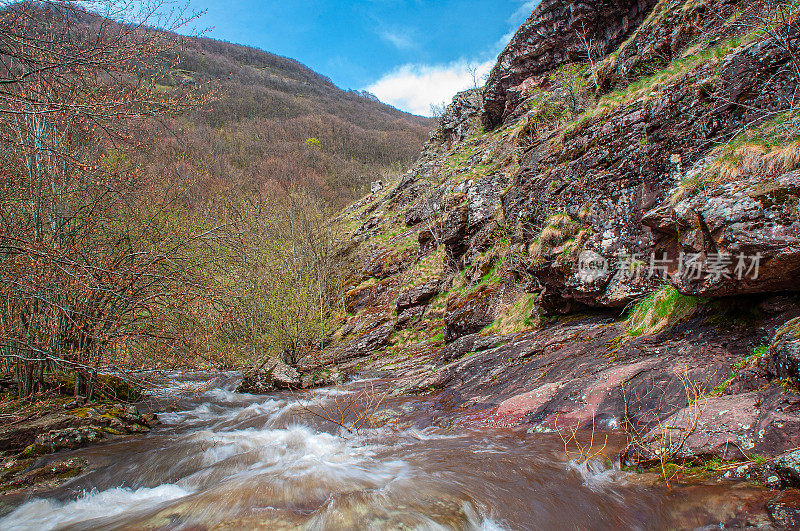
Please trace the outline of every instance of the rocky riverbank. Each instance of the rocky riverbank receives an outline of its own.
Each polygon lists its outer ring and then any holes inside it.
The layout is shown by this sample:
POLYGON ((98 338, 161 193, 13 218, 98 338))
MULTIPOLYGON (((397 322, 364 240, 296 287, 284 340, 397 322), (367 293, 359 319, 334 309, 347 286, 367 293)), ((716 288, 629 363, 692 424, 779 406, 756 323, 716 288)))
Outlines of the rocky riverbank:
POLYGON ((534 431, 611 429, 629 440, 622 462, 690 467, 710 462, 740 463, 724 469, 724 474, 750 478, 774 487, 797 487, 795 449, 800 447, 800 408, 797 318, 800 313, 800 201, 795 65, 800 57, 800 25, 794 15, 765 29, 758 23, 778 14, 775 7, 744 0, 701 2, 677 0, 584 3, 544 0, 502 54, 485 87, 457 95, 414 168, 398 182, 355 203, 341 217, 348 230, 349 255, 360 267, 347 292, 345 315, 328 348, 302 370, 381 374, 394 379, 397 393, 445 393, 467 413, 452 422, 519 427, 534 431))
POLYGON ((85 403, 73 398, 49 396, 35 402, 11 401, 3 403, 4 412, 14 411, 4 414, 4 422, 0 427, 0 495, 37 492, 50 489, 85 472, 90 463, 84 458, 53 459, 51 454, 121 437, 146 433, 159 422, 154 414, 142 414, 134 404, 109 401, 85 403))

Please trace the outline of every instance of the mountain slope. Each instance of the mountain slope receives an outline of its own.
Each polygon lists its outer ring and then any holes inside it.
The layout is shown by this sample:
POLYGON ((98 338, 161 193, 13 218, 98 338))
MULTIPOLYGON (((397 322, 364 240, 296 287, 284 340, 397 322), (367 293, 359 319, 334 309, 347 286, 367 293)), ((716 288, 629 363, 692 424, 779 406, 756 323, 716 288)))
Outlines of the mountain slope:
POLYGON ((299 186, 313 191, 331 203, 340 205, 364 193, 370 182, 385 172, 413 162, 434 124, 432 120, 408 114, 381 103, 369 94, 340 90, 327 78, 292 60, 255 49, 205 38, 189 38, 173 72, 160 82, 165 92, 200 85, 201 103, 188 117, 179 118, 149 132, 163 138, 157 151, 147 155, 153 170, 167 172, 174 179, 190 179, 196 200, 203 200, 232 188, 255 190, 285 189, 291 186, 299 186))
POLYGON ((442 389, 482 412, 475 421, 549 431, 557 426, 624 429, 630 458, 662 460, 715 457, 734 460, 753 453, 775 456, 800 444, 800 419, 796 394, 798 366, 795 317, 800 315, 800 193, 796 91, 800 52, 798 15, 794 3, 673 0, 607 2, 629 18, 609 17, 584 2, 543 1, 503 53, 485 89, 457 95, 416 166, 385 192, 366 197, 345 211, 362 272, 347 295, 348 315, 323 362, 393 371, 403 389, 418 392, 442 389), (584 37, 593 51, 592 61, 578 62, 584 37))

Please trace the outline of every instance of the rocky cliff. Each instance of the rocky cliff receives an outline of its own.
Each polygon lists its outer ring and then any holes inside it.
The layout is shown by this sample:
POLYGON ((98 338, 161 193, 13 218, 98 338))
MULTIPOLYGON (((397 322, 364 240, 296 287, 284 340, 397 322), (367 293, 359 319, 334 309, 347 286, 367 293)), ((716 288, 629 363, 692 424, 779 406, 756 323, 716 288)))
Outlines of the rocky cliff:
MULTIPOLYGON (((383 370, 403 392, 449 392, 465 414, 456 421, 525 426, 532 430, 550 430, 564 425, 620 430, 627 434, 629 459, 677 459, 715 457, 752 462, 755 453, 772 458, 800 445, 800 397, 797 393, 798 355, 790 320, 800 315, 800 130, 795 104, 800 61, 796 10, 791 4, 722 0, 650 0, 589 2, 544 0, 501 54, 485 88, 457 95, 415 166, 401 180, 349 207, 343 215, 358 272, 346 297, 347 314, 322 359, 346 371, 383 370)), ((791 476, 770 469, 763 480, 792 482, 791 476)))

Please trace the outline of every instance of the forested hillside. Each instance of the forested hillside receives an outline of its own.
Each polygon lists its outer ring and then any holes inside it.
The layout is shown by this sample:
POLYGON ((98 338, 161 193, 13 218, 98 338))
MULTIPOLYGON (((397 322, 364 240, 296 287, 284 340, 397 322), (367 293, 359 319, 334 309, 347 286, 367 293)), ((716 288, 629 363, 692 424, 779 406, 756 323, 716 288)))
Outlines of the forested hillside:
POLYGON ((194 200, 202 201, 233 188, 253 190, 285 190, 294 184, 312 190, 327 202, 340 206, 363 194, 372 180, 387 170, 396 171, 414 161, 434 124, 432 120, 411 115, 383 104, 369 94, 339 89, 327 78, 312 71, 296 61, 251 48, 204 38, 190 38, 184 42, 176 65, 158 83, 165 93, 199 85, 204 102, 189 114, 152 126, 159 141, 152 143, 156 153, 148 152, 152 171, 167 170, 173 179, 193 179, 194 200))
POLYGON ((298 62, 251 48, 178 34, 196 21, 198 15, 166 0, 93 0, 79 3, 50 1, 13 3, 0 10, 0 214, 0 360, 15 393, 25 397, 66 385, 71 393, 91 397, 96 370, 185 366, 233 366, 277 353, 290 360, 319 348, 329 333, 331 319, 340 313, 339 294, 348 267, 334 256, 338 234, 331 220, 343 204, 364 192, 370 181, 384 179, 413 161, 427 136, 431 121, 385 106, 368 94, 344 91, 298 62))

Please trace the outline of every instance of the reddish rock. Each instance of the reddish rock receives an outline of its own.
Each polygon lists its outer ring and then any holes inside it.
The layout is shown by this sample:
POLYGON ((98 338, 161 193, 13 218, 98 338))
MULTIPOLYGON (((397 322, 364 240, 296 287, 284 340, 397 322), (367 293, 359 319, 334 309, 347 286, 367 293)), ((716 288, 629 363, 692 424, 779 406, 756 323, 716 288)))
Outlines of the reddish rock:
POLYGON ((542 0, 528 20, 521 26, 505 49, 498 58, 497 64, 492 71, 484 89, 484 126, 488 129, 494 129, 521 103, 520 91, 528 79, 546 74, 563 64, 586 61, 587 54, 581 33, 593 44, 595 57, 602 57, 611 52, 643 21, 657 0, 601 0, 594 2, 551 0, 542 0))
POLYGON ((396 306, 399 313, 409 308, 425 304, 437 295, 438 295, 441 289, 441 280, 435 279, 400 294, 397 299, 396 306))
POLYGON ((761 360, 761 366, 768 375, 775 378, 788 378, 796 386, 800 385, 800 318, 795 318, 779 328, 767 352, 761 360))
POLYGON ((796 490, 787 490, 774 498, 767 502, 767 509, 770 516, 777 525, 785 529, 800 529, 800 493, 796 490))
POLYGON ((449 343, 460 337, 478 332, 494 321, 495 290, 489 289, 482 289, 471 295, 464 300, 456 299, 453 307, 448 307, 448 312, 445 320, 446 326, 444 336, 445 341, 449 343))

